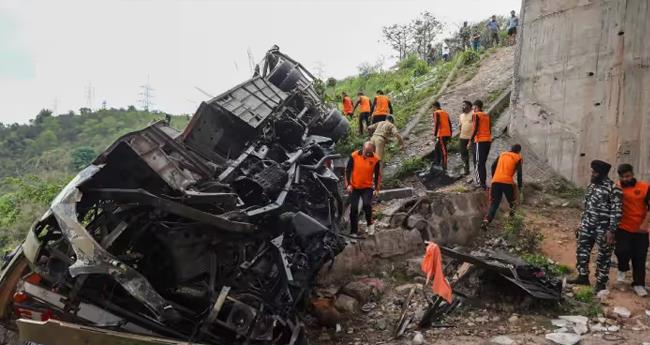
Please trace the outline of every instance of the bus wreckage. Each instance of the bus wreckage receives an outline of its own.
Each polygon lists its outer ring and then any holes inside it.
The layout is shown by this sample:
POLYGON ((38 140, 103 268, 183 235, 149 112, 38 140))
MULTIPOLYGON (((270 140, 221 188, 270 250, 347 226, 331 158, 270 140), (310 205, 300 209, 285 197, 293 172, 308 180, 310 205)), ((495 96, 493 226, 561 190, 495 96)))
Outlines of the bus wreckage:
POLYGON ((338 235, 342 209, 338 180, 331 167, 335 142, 347 134, 348 123, 338 110, 325 107, 313 86, 313 77, 304 67, 274 47, 267 53, 262 71, 258 69, 252 78, 222 94, 202 103, 186 128, 180 133, 163 120, 120 138, 83 170, 62 190, 5 265, 0 282, 0 316, 6 325, 18 325, 21 340, 50 345, 82 343, 137 343, 144 338, 158 344, 307 344, 303 326, 298 316, 310 294, 316 274, 343 249, 344 243, 338 235))

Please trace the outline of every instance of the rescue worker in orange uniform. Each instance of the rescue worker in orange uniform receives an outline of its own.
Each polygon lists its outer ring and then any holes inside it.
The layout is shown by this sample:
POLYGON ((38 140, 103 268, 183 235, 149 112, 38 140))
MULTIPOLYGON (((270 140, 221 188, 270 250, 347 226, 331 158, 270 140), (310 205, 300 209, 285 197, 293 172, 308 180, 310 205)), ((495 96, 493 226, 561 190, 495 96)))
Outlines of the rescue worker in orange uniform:
POLYGON ((448 155, 447 148, 452 135, 452 124, 449 115, 446 111, 442 110, 439 102, 435 101, 433 104, 433 118, 434 126, 433 133, 436 140, 434 148, 434 160, 433 164, 438 164, 442 166, 443 170, 447 170, 447 163, 448 155))
POLYGON ((385 121, 389 115, 393 114, 393 110, 391 102, 389 98, 385 96, 382 90, 377 90, 372 106, 372 122, 373 124, 378 122, 385 121))
POLYGON ((369 97, 365 96, 363 92, 358 92, 357 96, 357 100, 354 106, 353 113, 359 106, 358 129, 360 135, 363 135, 364 125, 366 127, 370 126, 370 119, 372 108, 371 102, 369 97))
POLYGON ((472 136, 468 148, 473 141, 474 147, 474 151, 475 181, 485 190, 487 190, 486 179, 486 164, 490 149, 492 140, 490 118, 488 114, 483 111, 483 102, 479 100, 474 101, 473 129, 472 136))
POLYGON ((630 270, 630 260, 632 264, 632 287, 638 296, 645 297, 647 293, 645 286, 646 263, 649 241, 648 229, 644 227, 644 221, 650 208, 650 186, 647 182, 635 180, 633 168, 630 164, 621 164, 618 169, 619 180, 617 184, 622 191, 622 215, 615 236, 615 253, 618 263, 617 280, 620 284, 626 280, 626 273, 630 270))
POLYGON ((504 194, 510 206, 510 214, 513 215, 518 196, 523 184, 523 160, 520 154, 521 150, 521 145, 515 143, 508 152, 504 152, 499 155, 492 165, 491 169, 492 175, 492 179, 490 195, 491 203, 487 215, 483 221, 482 228, 486 228, 487 226, 494 218, 501 202, 504 194), (514 178, 515 172, 517 175, 517 185, 514 184, 514 178))
POLYGON ((359 150, 352 153, 347 165, 345 173, 346 188, 350 195, 350 231, 351 235, 357 235, 358 231, 359 201, 361 200, 363 205, 363 209, 368 227, 368 235, 374 235, 374 227, 372 219, 372 202, 373 196, 377 196, 379 192, 381 183, 380 160, 375 153, 375 147, 373 143, 369 141, 364 143, 362 150, 359 150))
POLYGON ((354 113, 354 106, 352 103, 352 98, 349 97, 347 93, 343 92, 342 91, 341 95, 343 98, 343 115, 348 116, 346 117, 351 118, 354 113))

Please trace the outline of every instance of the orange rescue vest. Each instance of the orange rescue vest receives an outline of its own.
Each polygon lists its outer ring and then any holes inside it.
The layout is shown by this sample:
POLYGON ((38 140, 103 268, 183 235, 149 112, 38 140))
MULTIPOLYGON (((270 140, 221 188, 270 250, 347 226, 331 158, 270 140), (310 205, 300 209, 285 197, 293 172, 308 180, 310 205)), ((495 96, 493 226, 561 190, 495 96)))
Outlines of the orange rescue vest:
POLYGON ((517 165, 523 160, 520 154, 513 152, 504 152, 499 155, 498 161, 494 175, 492 178, 492 182, 510 184, 514 184, 514 180, 513 178, 515 174, 517 169, 517 165))
POLYGON ((619 228, 628 232, 636 233, 637 232, 644 232, 648 229, 640 229, 645 219, 648 208, 645 198, 650 188, 648 183, 641 181, 637 181, 635 185, 630 187, 621 187, 620 182, 617 183, 623 193, 623 199, 622 216, 619 223, 619 228))
POLYGON ((353 161, 353 167, 350 176, 350 185, 355 189, 363 189, 372 188, 374 184, 374 180, 373 179, 375 170, 375 166, 379 163, 379 159, 375 153, 370 157, 365 157, 361 151, 356 151, 352 153, 351 158, 353 161))
POLYGON ((353 113, 353 104, 351 99, 349 99, 351 98, 347 96, 343 98, 343 103, 342 101, 343 107, 343 111, 345 115, 348 115, 353 113))
POLYGON ((478 129, 474 138, 474 142, 492 142, 491 129, 490 118, 488 114, 483 112, 474 112, 474 130, 478 129))
POLYGON ((359 96, 358 100, 359 104, 359 108, 360 113, 369 113, 371 110, 371 105, 369 97, 365 96, 359 96))
POLYGON ((389 115, 390 113, 389 103, 389 99, 387 96, 383 95, 379 95, 375 96, 375 103, 373 115, 389 115))
POLYGON ((451 137, 452 133, 452 130, 450 126, 449 114, 443 110, 435 110, 434 113, 434 121, 440 121, 435 125, 438 127, 438 131, 437 136, 440 137, 451 137))

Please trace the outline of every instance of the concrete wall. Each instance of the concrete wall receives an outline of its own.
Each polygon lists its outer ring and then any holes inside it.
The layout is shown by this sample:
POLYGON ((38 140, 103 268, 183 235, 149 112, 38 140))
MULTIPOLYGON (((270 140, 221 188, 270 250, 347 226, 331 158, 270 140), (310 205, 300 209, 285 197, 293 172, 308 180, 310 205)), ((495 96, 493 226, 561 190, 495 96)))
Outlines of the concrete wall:
MULTIPOLYGON (((602 159, 614 164, 626 162, 635 165, 638 178, 650 179, 650 0, 523 0, 519 44, 515 61, 515 75, 512 99, 513 114, 510 124, 510 132, 541 157, 545 158, 551 167, 566 178, 580 184, 588 183, 590 169, 589 164, 592 159, 602 159)), ((612 169, 611 177, 615 177, 615 169, 612 169)))

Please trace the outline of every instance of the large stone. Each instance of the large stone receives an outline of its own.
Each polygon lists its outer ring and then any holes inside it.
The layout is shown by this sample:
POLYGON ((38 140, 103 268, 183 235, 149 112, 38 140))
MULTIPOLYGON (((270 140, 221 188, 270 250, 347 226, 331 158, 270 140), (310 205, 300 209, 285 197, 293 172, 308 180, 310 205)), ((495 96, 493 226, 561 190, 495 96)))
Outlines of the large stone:
POLYGON ((354 298, 358 300, 361 304, 365 304, 369 301, 376 301, 383 292, 384 290, 384 284, 381 280, 374 278, 364 278, 359 280, 351 282, 344 286, 341 292, 354 298))
POLYGON ((489 343, 492 345, 514 345, 515 343, 515 341, 509 337, 505 336, 497 336, 493 338, 492 338, 489 343))
POLYGON ((355 313, 359 310, 359 301, 352 297, 344 294, 339 294, 336 298, 335 304, 334 305, 338 311, 348 314, 355 313))
POLYGON ((575 345, 581 341, 581 336, 573 333, 550 333, 545 335, 546 339, 556 344, 563 345, 575 345))
POLYGON ((408 187, 406 188, 399 188, 393 189, 381 190, 377 198, 380 201, 386 201, 394 199, 398 199, 409 198, 413 196, 414 192, 413 188, 408 187))

